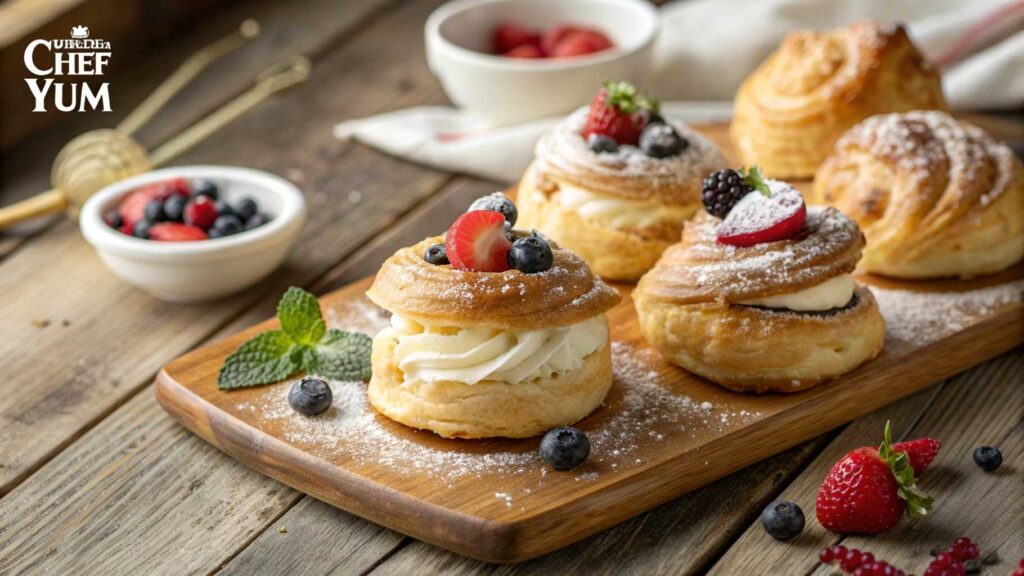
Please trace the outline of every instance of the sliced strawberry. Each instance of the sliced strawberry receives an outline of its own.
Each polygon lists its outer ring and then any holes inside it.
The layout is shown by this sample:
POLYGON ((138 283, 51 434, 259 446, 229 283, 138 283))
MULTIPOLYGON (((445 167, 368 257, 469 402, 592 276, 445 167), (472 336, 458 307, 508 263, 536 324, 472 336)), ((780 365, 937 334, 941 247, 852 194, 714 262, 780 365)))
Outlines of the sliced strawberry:
POLYGON ((567 24, 558 24, 546 30, 542 33, 539 42, 540 47, 543 52, 548 55, 552 54, 559 43, 570 34, 585 29, 578 26, 567 24))
POLYGON ((207 239, 207 234, 201 229, 195 226, 180 223, 170 222, 156 223, 150 227, 149 234, 149 239, 158 241, 171 242, 197 241, 207 239))
POLYGON ((514 49, 524 45, 532 44, 536 45, 539 41, 539 35, 532 31, 515 23, 505 22, 497 25, 492 34, 492 47, 495 54, 505 54, 514 49))
POLYGON ((533 59, 545 58, 539 47, 533 44, 523 44, 501 55, 512 58, 533 59))
POLYGON ((146 185, 128 194, 120 203, 118 211, 126 227, 133 228, 136 223, 144 218, 145 206, 154 200, 164 200, 177 191, 177 186, 171 180, 146 185))
POLYGON ((612 47, 612 42, 602 33, 595 30, 579 30, 570 33, 561 40, 549 54, 552 58, 562 58, 579 56, 602 51, 612 47))
POLYGON ((608 136, 621 145, 637 145, 648 114, 642 113, 648 111, 657 112, 658 104, 656 100, 639 94, 633 85, 627 82, 608 82, 600 89, 591 103, 587 119, 582 132, 583 139, 587 139, 593 134, 608 136))
POLYGON ((506 236, 504 228, 505 218, 499 211, 471 211, 461 215, 449 229, 446 235, 445 242, 446 253, 453 268, 460 270, 467 270, 483 272, 501 272, 509 269, 508 256, 511 244, 506 236))
POLYGON ((892 449, 897 452, 903 452, 907 453, 910 463, 916 475, 922 474, 934 459, 940 450, 941 446, 941 441, 933 438, 922 438, 893 444, 892 449))
POLYGON ((748 193, 736 203, 718 228, 717 241, 722 244, 743 247, 790 238, 802 229, 806 220, 806 207, 802 195, 795 188, 775 183, 769 197, 760 191, 748 193))

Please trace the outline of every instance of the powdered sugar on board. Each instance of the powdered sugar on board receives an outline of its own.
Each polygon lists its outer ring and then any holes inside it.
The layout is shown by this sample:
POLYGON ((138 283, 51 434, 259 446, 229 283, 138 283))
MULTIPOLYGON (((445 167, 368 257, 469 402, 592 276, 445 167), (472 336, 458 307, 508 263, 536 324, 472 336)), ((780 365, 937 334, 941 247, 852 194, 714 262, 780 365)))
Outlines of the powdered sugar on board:
POLYGON ((918 347, 937 341, 963 330, 980 321, 1000 307, 1021 301, 1024 293, 1024 279, 985 288, 955 292, 929 292, 889 289, 874 286, 870 288, 878 303, 887 327, 887 344, 894 341, 906 342, 918 347))
POLYGON ((343 465, 347 462, 391 466, 402 473, 429 476, 449 486, 458 478, 492 476, 505 477, 530 474, 540 479, 534 484, 528 484, 515 494, 503 492, 495 495, 495 502, 507 507, 551 481, 594 482, 603 472, 643 465, 646 457, 645 446, 671 439, 667 431, 692 437, 697 430, 709 427, 720 430, 736 421, 760 415, 744 411, 734 413, 705 401, 694 401, 665 387, 661 376, 651 366, 658 354, 652 350, 614 341, 612 347, 616 388, 609 397, 610 404, 599 409, 614 411, 591 427, 584 426, 592 445, 590 457, 585 464, 569 473, 554 472, 541 461, 535 448, 539 438, 518 450, 495 449, 493 445, 459 440, 444 441, 451 449, 440 447, 432 433, 403 427, 376 413, 368 403, 365 382, 330 382, 335 401, 328 411, 316 417, 306 417, 293 412, 286 399, 291 382, 265 388, 259 399, 235 405, 239 412, 251 414, 255 421, 279 423, 283 439, 314 455, 343 465))

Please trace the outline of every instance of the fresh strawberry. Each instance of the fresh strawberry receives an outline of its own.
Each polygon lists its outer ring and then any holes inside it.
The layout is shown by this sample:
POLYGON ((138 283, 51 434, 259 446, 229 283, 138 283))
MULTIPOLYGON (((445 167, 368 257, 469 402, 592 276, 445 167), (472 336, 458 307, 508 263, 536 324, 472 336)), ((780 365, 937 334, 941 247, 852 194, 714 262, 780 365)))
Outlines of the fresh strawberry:
POLYGON ((607 135, 621 145, 625 144, 634 145, 638 144, 640 134, 644 126, 645 119, 648 115, 640 112, 648 110, 658 112, 658 101, 638 93, 633 85, 627 82, 606 82, 604 87, 600 89, 591 104, 582 135, 585 140, 593 134, 607 135))
POLYGON ((743 247, 786 239, 796 235, 804 226, 807 214, 805 202, 800 192, 791 186, 774 184, 774 192, 757 168, 753 166, 748 174, 741 171, 743 182, 756 190, 742 196, 728 212, 717 231, 717 241, 722 244, 743 247))
POLYGON ((941 447, 941 441, 933 438, 922 438, 909 441, 896 443, 892 447, 895 452, 905 452, 908 456, 915 475, 921 475, 934 459, 941 447))
POLYGON ((118 208, 124 227, 130 229, 134 227, 136 223, 144 218, 145 208, 153 200, 164 200, 177 191, 177 185, 170 180, 146 185, 128 194, 121 202, 118 208))
POLYGON ((879 448, 863 447, 852 451, 837 462, 823 482, 816 499, 816 515, 822 526, 835 532, 872 534, 882 532, 893 527, 904 513, 910 517, 927 515, 934 500, 917 488, 913 469, 908 453, 894 450, 891 440, 891 428, 887 422, 883 441, 879 448))
POLYGON ((531 44, 536 45, 539 41, 539 35, 532 31, 515 23, 505 22, 497 25, 494 29, 492 36, 492 45, 494 53, 499 54, 505 54, 521 46, 531 44))
POLYGON ((203 230, 195 226, 180 223, 170 222, 165 222, 152 225, 149 230, 149 238, 153 240, 167 242, 176 242, 206 240, 208 236, 203 230))
POLYGON ((183 212, 184 222, 204 230, 208 230, 213 224, 219 215, 214 202, 209 196, 199 196, 189 201, 186 205, 183 212))
POLYGON ((566 24, 558 24, 546 30, 542 33, 539 42, 540 47, 543 52, 548 55, 552 54, 559 43, 569 35, 575 32, 581 31, 586 29, 574 25, 566 24))
POLYGON ((523 44, 501 55, 511 58, 535 59, 544 58, 544 55, 536 44, 523 44))
POLYGON ((481 210, 467 212, 460 216, 448 230, 445 240, 446 253, 453 268, 460 270, 467 270, 483 272, 501 272, 509 269, 508 256, 511 245, 504 230, 505 218, 500 212, 481 210))
POLYGON ((613 46, 612 42, 603 33, 593 30, 578 30, 566 35, 555 47, 548 55, 554 58, 559 58, 572 57, 589 54, 605 50, 613 46))

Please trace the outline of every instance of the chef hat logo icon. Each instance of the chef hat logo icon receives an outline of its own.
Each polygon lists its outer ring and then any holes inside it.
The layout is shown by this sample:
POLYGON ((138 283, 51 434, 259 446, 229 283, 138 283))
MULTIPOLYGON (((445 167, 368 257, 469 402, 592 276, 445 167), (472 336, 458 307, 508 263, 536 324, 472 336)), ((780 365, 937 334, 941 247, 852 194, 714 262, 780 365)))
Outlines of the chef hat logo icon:
POLYGON ((84 26, 74 26, 71 31, 71 37, 77 39, 83 39, 89 37, 89 28, 84 26))

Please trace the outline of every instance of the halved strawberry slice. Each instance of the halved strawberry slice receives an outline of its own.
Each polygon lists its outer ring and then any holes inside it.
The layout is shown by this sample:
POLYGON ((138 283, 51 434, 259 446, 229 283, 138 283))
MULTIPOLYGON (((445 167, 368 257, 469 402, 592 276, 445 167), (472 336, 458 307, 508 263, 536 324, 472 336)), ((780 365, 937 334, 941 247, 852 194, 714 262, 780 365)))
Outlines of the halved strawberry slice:
POLYGON ((747 194, 736 203, 719 227, 717 233, 717 243, 741 247, 747 247, 762 243, 777 241, 792 237, 802 229, 806 220, 806 206, 800 192, 788 185, 772 182, 770 196, 756 190, 747 194))
POLYGON ((201 229, 195 226, 180 223, 170 222, 165 222, 152 225, 149 231, 149 239, 158 241, 171 242, 195 241, 204 240, 208 238, 207 234, 201 229))
POLYGON ((521 46, 526 45, 537 45, 539 42, 539 35, 531 30, 517 24, 509 22, 500 23, 494 28, 492 36, 492 43, 494 52, 498 54, 504 54, 521 46))
POLYGON ((504 231, 505 217, 498 211, 470 211, 460 216, 448 230, 445 240, 445 248, 452 267, 456 269, 484 272, 501 272, 509 269, 508 256, 511 245, 504 231))
POLYGON ((184 186, 183 190, 187 190, 187 186, 182 179, 175 179, 146 185, 128 194, 121 202, 118 208, 119 213, 123 221, 124 226, 130 229, 139 221, 143 219, 146 205, 155 200, 164 200, 184 186), (178 184, 177 180, 181 180, 182 186, 178 184))
POLYGON ((541 35, 539 42, 541 50, 545 53, 549 55, 553 53, 557 45, 570 34, 579 31, 583 30, 583 28, 569 24, 557 24, 545 30, 541 35))
POLYGON ((585 29, 572 32, 564 37, 555 47, 549 55, 554 58, 561 58, 578 56, 598 52, 609 48, 613 45, 606 35, 598 31, 594 30, 585 29))

